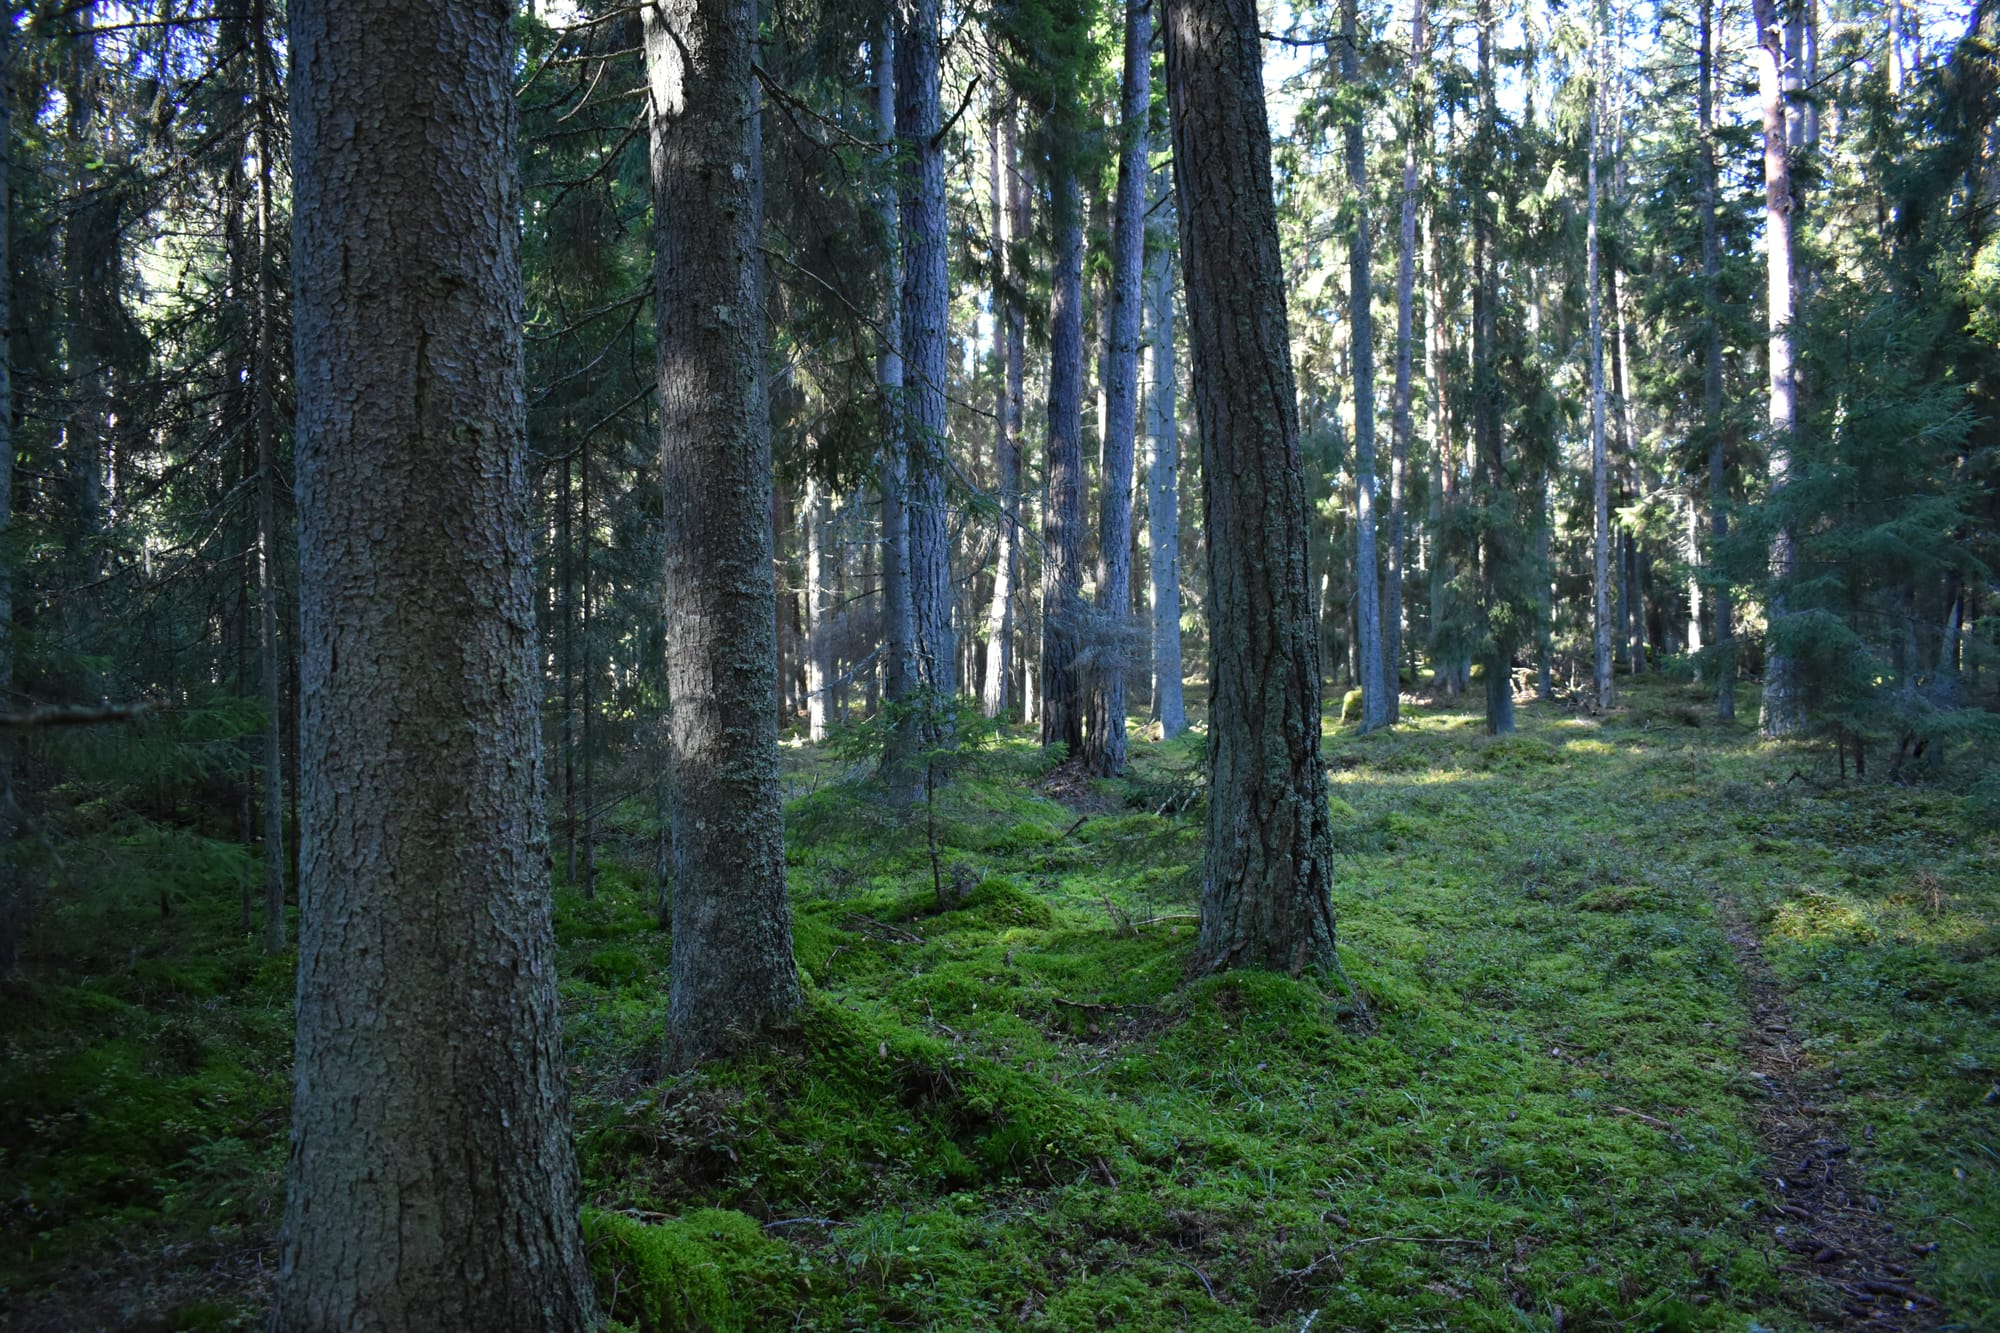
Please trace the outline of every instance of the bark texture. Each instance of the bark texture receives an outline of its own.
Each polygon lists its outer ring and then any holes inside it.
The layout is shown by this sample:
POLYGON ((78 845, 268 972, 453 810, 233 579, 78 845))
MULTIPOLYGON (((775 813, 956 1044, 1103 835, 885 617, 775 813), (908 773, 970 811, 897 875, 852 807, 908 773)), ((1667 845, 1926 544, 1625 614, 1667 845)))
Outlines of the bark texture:
POLYGON ((1098 776, 1115 776, 1124 770, 1127 752, 1126 719, 1129 620, 1131 605, 1132 489, 1134 473, 1145 202, 1151 94, 1151 0, 1126 0, 1120 148, 1113 214, 1105 421, 1101 477, 1096 601, 1101 628, 1095 651, 1085 755, 1088 768, 1098 776))
POLYGON ((1166 7, 1166 62, 1206 515, 1211 645, 1209 821, 1193 972, 1251 965, 1290 971, 1337 963, 1329 889, 1332 848, 1327 788, 1320 747, 1319 652, 1308 582, 1307 508, 1271 173, 1258 18, 1253 0, 1171 0, 1166 7))
POLYGON ((274 1330, 593 1329, 597 1315, 577 1222, 578 1184, 567 1119, 540 794, 541 759, 522 357, 514 108, 506 7, 441 0, 295 0, 291 12, 302 654, 301 928, 294 1114, 284 1240, 272 1324, 274 1330))
MULTIPOLYGON (((1769 397, 1768 430, 1768 483, 1774 498, 1789 482, 1791 438, 1797 413, 1791 324, 1793 307, 1792 220, 1793 204, 1782 80, 1784 34, 1775 0, 1753 0, 1753 14, 1758 40, 1756 55, 1762 113, 1766 251, 1769 397)), ((1806 725, 1794 659, 1774 648, 1768 653, 1761 719, 1763 733, 1773 737, 1796 734, 1806 725)), ((1768 618, 1774 627, 1787 615, 1784 585, 1792 573, 1794 558, 1791 533, 1781 525, 1771 540, 1770 570, 1775 590, 1768 600, 1768 618)))
POLYGON ((900 202, 902 261, 902 339, 906 369, 904 435, 908 460, 905 494, 908 541, 908 584, 912 619, 913 685, 925 704, 917 713, 917 739, 925 750, 941 744, 949 733, 949 704, 958 687, 951 618, 950 544, 945 500, 947 363, 949 348, 949 290, 941 95, 942 46, 940 0, 899 0, 896 45, 896 131, 905 168, 900 202))
POLYGON ((673 952, 666 1053, 669 1066, 685 1067, 754 1035, 789 1025, 801 1003, 786 890, 776 722, 776 609, 772 578, 771 463, 762 374, 756 182, 757 108, 752 70, 755 0, 669 0, 644 12, 644 47, 651 92, 651 143, 664 530, 674 849, 673 952))
POLYGON ((1082 756, 1083 702, 1078 667, 1082 622, 1082 472, 1081 427, 1083 376, 1082 280, 1084 242, 1082 194, 1073 164, 1056 162, 1051 183, 1052 226, 1056 247, 1053 275, 1047 422, 1046 497, 1043 520, 1041 740, 1044 745, 1064 744, 1072 757, 1082 756))

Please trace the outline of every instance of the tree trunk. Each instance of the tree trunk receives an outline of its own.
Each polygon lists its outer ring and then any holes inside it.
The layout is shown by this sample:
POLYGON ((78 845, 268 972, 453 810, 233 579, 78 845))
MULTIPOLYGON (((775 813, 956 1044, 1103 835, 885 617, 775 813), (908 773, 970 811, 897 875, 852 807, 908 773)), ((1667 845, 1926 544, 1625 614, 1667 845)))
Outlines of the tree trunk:
MULTIPOLYGON (((1484 502, 1490 514, 1497 510, 1507 486, 1501 426, 1501 391, 1498 374, 1497 321, 1500 294, 1496 248, 1497 221, 1492 187, 1501 183, 1486 177, 1498 152, 1498 120, 1494 49, 1496 23, 1491 0, 1479 0, 1477 10, 1480 105, 1481 182, 1475 187, 1472 207, 1475 283, 1473 319, 1473 442, 1484 502)), ((1487 732, 1498 735, 1515 731, 1511 673, 1513 634, 1498 611, 1513 592, 1516 535, 1503 522, 1483 521, 1479 538, 1482 593, 1485 603, 1484 660, 1487 732)))
MULTIPOLYGON (((1708 435, 1709 524, 1714 546, 1720 548, 1728 534, 1726 457, 1723 424, 1723 343, 1715 131, 1713 122, 1716 39, 1714 17, 1717 0, 1700 0, 1698 107, 1702 271, 1706 327, 1704 345, 1704 425, 1708 435)), ((1712 586, 1712 638, 1718 720, 1729 723, 1735 716, 1735 655, 1732 596, 1728 580, 1718 577, 1712 586)))
POLYGON ((1199 429, 1207 542, 1210 670, 1209 818, 1194 973, 1247 965, 1291 971, 1338 964, 1329 889, 1332 852, 1327 788, 1320 744, 1320 663, 1308 578, 1307 507, 1270 162, 1270 139, 1262 84, 1260 28, 1252 0, 1170 0, 1167 10, 1166 62, 1199 429))
MULTIPOLYGON (((1587 167, 1586 286, 1590 373, 1593 542, 1593 677, 1597 709, 1609 710, 1614 703, 1609 507, 1609 462, 1607 446, 1607 403, 1598 234, 1600 201, 1598 166, 1602 93, 1598 85, 1602 32, 1593 34, 1587 167)), ((1604 10, 1600 3, 1597 19, 1601 29, 1604 10)))
POLYGON ((1024 243, 1027 232, 1027 193, 1017 165, 1016 105, 1012 97, 997 98, 990 142, 990 194, 994 228, 995 334, 1000 370, 995 397, 995 468, 1000 507, 993 592, 987 619, 988 643, 982 706, 985 717, 996 718, 1007 712, 1014 661, 1014 602, 1020 574, 1021 472, 1020 439, 1023 410, 1024 324, 1019 294, 1020 276, 1014 270, 1014 247, 1024 243))
POLYGON ((668 650, 674 801, 674 909, 666 1058, 671 1067, 686 1067, 742 1040, 791 1023, 802 1001, 792 950, 775 720, 776 671, 769 426, 763 391, 756 185, 759 126, 752 64, 756 29, 755 0, 668 0, 644 14, 644 53, 652 90, 651 141, 668 650))
POLYGON ((1420 193, 1418 128, 1424 117, 1421 76, 1428 53, 1427 0, 1412 0, 1410 46, 1406 79, 1409 122, 1405 142, 1398 252, 1398 309, 1396 378, 1392 410, 1391 481, 1388 551, 1382 619, 1384 642, 1383 658, 1388 674, 1388 722, 1399 721, 1403 633, 1403 587, 1405 548, 1405 484, 1412 427, 1412 399, 1417 216, 1420 193))
POLYGON ((1122 773, 1127 759, 1126 700, 1131 599, 1132 495, 1137 414, 1138 365, 1151 95, 1151 0, 1126 0, 1120 149, 1113 222, 1105 423, 1101 480, 1096 601, 1100 619, 1085 749, 1086 766, 1097 776, 1110 777, 1122 773))
POLYGON ((258 470, 256 562, 260 612, 259 659, 265 720, 262 757, 264 814, 263 851, 264 926, 263 947, 267 953, 281 953, 286 946, 283 745, 284 720, 278 647, 277 560, 275 379, 277 372, 273 307, 277 298, 271 289, 274 236, 271 160, 275 150, 270 98, 268 17, 262 0, 257 0, 251 12, 254 113, 256 268, 253 290, 253 397, 258 470))
MULTIPOLYGON (((1620 440, 1631 469, 1634 501, 1644 500, 1647 481, 1631 386, 1631 374, 1620 266, 1612 265, 1609 272, 1613 333, 1613 366, 1619 412, 1620 440)), ((1647 672, 1644 589, 1638 575, 1638 543, 1636 535, 1626 534, 1633 565, 1629 586, 1626 654, 1633 676, 1647 672)))
POLYGON ((271 1326, 280 1332, 369 1328, 595 1329, 598 1316, 577 1222, 579 1186, 568 1122, 545 856, 522 347, 512 42, 506 8, 444 0, 292 0, 291 27, 301 600, 301 916, 294 1113, 284 1239, 271 1326))
MULTIPOLYGON (((1786 132, 1786 109, 1782 92, 1783 31, 1774 0, 1753 0, 1764 151, 1769 399, 1768 483, 1774 500, 1789 482, 1791 438, 1795 422, 1796 396, 1791 325, 1793 301, 1792 232, 1793 203, 1786 132)), ((1794 562, 1792 535, 1782 523, 1774 534, 1769 557, 1773 591, 1767 601, 1773 641, 1767 656, 1761 723, 1765 736, 1796 735, 1805 723, 1795 660, 1778 648, 1775 633, 1786 617, 1787 588, 1794 562)))
POLYGON ((1367 198, 1366 160, 1358 42, 1357 0, 1342 0, 1341 72, 1353 96, 1345 136, 1346 163, 1351 192, 1352 231, 1349 244, 1351 337, 1350 349, 1353 386, 1356 493, 1356 608, 1362 701, 1361 729, 1364 733, 1389 724, 1391 718, 1384 676, 1384 645, 1380 602, 1381 572, 1377 549, 1375 424, 1371 260, 1367 198))
POLYGON ((1072 758, 1083 753, 1083 702, 1078 663, 1082 625, 1082 455, 1081 432, 1083 375, 1082 280, 1084 249, 1082 192, 1073 163, 1057 160, 1051 184, 1052 224, 1056 250, 1053 267, 1043 568, 1043 627, 1040 736, 1044 745, 1063 744, 1072 758))
POLYGON ((1173 275, 1168 236, 1158 234, 1148 260, 1153 325, 1148 347, 1148 518, 1152 637, 1152 714, 1161 726, 1162 740, 1171 740, 1186 730, 1182 660, 1178 482, 1179 460, 1173 275))
POLYGON ((890 692, 901 716, 892 716, 886 778, 898 799, 914 799, 935 777, 934 753, 948 740, 956 677, 951 620, 952 596, 944 480, 945 471, 949 293, 940 92, 941 52, 939 0, 897 0, 895 7, 895 125, 902 171, 900 192, 901 298, 900 328, 905 374, 898 438, 906 461, 902 494, 910 650, 900 693, 890 692))

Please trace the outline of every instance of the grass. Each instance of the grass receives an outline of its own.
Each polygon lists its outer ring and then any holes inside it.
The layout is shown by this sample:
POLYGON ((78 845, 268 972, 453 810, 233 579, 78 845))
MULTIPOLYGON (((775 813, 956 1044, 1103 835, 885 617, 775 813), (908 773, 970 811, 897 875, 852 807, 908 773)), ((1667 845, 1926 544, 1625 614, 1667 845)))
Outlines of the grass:
MULTIPOLYGON (((1395 732, 1361 737, 1329 718, 1343 956, 1374 1024, 1319 980, 1243 974, 1184 984, 1200 849, 1199 740, 1136 742, 1128 780, 1043 795, 1048 759, 1021 739, 988 742, 932 809, 949 902, 938 903, 923 827, 877 802, 840 748, 788 750, 796 948, 810 997, 801 1039, 664 1083, 655 1076, 669 953, 640 874, 613 861, 595 901, 559 894, 560 963, 592 1258, 613 1317, 630 1329, 1806 1329, 1838 1309, 1775 1237, 1754 1114, 1761 1093, 1739 1045, 1747 1013, 1726 921, 1753 925, 1791 1002, 1805 1066, 1830 1078, 1830 1103, 1950 1328, 2000 1327, 2000 885, 1994 833, 1967 824, 1968 802, 1941 785, 1835 784, 1812 753, 1709 724, 1679 687, 1642 681, 1608 720, 1528 706, 1517 737, 1484 738, 1472 712, 1418 707, 1395 732)), ((150 891, 123 908, 88 899, 46 916, 30 981, 9 991, 0 1033, 0 1197, 5 1200, 1 1306, 113 1323, 112 1298, 171 1327, 251 1326, 282 1170, 288 977, 233 934, 233 880, 160 920, 150 891)))

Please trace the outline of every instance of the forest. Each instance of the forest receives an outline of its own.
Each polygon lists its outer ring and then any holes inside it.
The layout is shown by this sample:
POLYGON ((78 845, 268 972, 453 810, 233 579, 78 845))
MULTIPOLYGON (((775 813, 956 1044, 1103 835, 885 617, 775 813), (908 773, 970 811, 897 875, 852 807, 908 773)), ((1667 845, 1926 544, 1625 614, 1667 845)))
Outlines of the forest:
POLYGON ((23 0, 0 12, 0 1329, 745 1333, 754 1330, 2000 1331, 2000 0, 23 0))

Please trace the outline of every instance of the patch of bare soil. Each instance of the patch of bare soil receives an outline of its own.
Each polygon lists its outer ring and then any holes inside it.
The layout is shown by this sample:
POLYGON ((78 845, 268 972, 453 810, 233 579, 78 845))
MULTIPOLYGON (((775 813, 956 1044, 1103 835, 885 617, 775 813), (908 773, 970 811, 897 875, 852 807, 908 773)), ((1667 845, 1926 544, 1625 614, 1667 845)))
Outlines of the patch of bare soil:
POLYGON ((1895 1232, 1877 1197, 1869 1193, 1841 1128, 1819 1102, 1827 1077, 1801 1062, 1790 1009, 1754 931, 1722 905, 1753 1016, 1742 1047, 1752 1077, 1766 1094, 1755 1105, 1755 1120, 1768 1152, 1765 1175, 1770 1226, 1776 1243, 1788 1254, 1782 1269, 1797 1278, 1798 1301, 1816 1328, 1920 1333, 1939 1327, 1936 1301, 1919 1290, 1910 1268, 1920 1251, 1895 1232))

